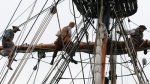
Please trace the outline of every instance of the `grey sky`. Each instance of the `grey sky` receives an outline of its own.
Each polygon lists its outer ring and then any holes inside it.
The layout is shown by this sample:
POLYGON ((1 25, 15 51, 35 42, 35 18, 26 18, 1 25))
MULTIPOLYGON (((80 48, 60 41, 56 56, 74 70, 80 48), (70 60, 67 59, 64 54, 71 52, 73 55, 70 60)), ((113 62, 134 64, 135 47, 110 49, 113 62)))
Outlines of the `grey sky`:
MULTIPOLYGON (((137 13, 129 17, 133 22, 139 25, 144 25, 149 29, 146 29, 150 31, 149 18, 150 20, 150 12, 149 8, 150 0, 138 0, 138 9, 137 13)), ((0 19, 1 27, 0 34, 5 29, 12 15, 20 0, 2 0, 0 4, 0 9, 1 13, 0 14, 0 19)), ((52 19, 43 35, 38 43, 52 43, 55 41, 56 37, 55 35, 59 28, 57 17, 57 15, 55 14, 52 19)), ((66 0, 65 1, 61 3, 58 7, 58 13, 61 27, 68 25, 69 22, 74 20, 74 18, 70 11, 69 7, 71 7, 71 2, 70 2, 66 0)), ((26 84, 29 77, 33 71, 33 68, 38 60, 32 58, 28 60, 28 61, 15 84, 26 84)), ((48 57, 42 60, 46 61, 40 63, 40 68, 38 72, 38 76, 37 76, 35 84, 40 84, 40 83, 43 79, 52 65, 45 63, 46 62, 50 62, 51 58, 52 57, 48 57)), ((27 7, 33 3, 33 1, 29 0, 25 0, 21 5, 18 10, 12 21, 20 15, 27 7)), ((43 14, 39 19, 37 23, 35 24, 34 29, 30 35, 27 39, 26 43, 30 43, 31 41, 31 39, 39 26, 45 14, 43 14)), ((16 25, 17 26, 19 25, 26 20, 30 10, 31 10, 31 8, 17 20, 9 27, 7 28, 11 28, 12 25, 16 25)), ((80 64, 76 65, 72 63, 70 65, 72 72, 73 76, 77 76, 75 75, 81 70, 81 66, 80 64)), ((20 61, 16 61, 18 62, 13 62, 12 66, 14 70, 13 71, 9 71, 4 84, 7 84, 8 81, 12 75, 20 61)), ((32 16, 36 14, 40 11, 42 6, 46 0, 39 0, 32 15, 32 16)), ((150 54, 145 55, 144 56, 143 51, 138 53, 138 57, 141 62, 142 58, 146 58, 148 63, 149 61, 150 63, 150 54)), ((150 79, 150 75, 149 69, 150 71, 150 67, 149 65, 145 67, 144 70, 148 78, 149 79, 150 79)), ((123 81, 124 81, 124 84, 129 84, 131 83, 131 79, 134 80, 130 77, 126 77, 123 81)), ((2 58, 0 61, 0 70, 1 70, 4 64, 7 59, 6 58, 2 58)), ((144 34, 144 39, 148 39, 149 41, 150 32, 145 31, 144 34)), ((32 20, 28 25, 25 33, 27 33, 33 22, 32 20)), ((30 80, 29 84, 33 84, 33 81, 35 77, 35 73, 37 72, 34 72, 34 75, 33 75, 31 80, 30 80)), ((86 75, 89 75, 89 66, 85 68, 85 71, 86 75)), ((68 80, 62 80, 60 84, 68 84, 71 82, 68 83, 68 80)), ((132 23, 129 23, 131 29, 138 27, 132 23)), ((94 41, 96 40, 92 39, 92 28, 90 31, 90 41, 94 41)), ((24 54, 18 54, 16 58, 17 59, 21 59, 23 55, 24 54)), ((84 59, 88 58, 88 54, 82 53, 82 56, 86 56, 82 59, 84 59)), ((75 59, 80 60, 79 55, 79 53, 76 53, 76 55, 75 59)), ((65 74, 66 77, 70 77, 68 68, 67 71, 65 74)), ((79 84, 84 84, 82 79, 82 81, 77 81, 74 83, 79 84)), ((51 0, 50 0, 46 6, 47 8, 50 4, 51 6, 51 0)), ((37 57, 37 53, 33 53, 33 55, 36 59, 37 57)), ((16 40, 19 34, 20 33, 17 33, 14 41, 16 40)), ((53 54, 51 53, 45 53, 49 56, 51 56, 53 54)), ((82 17, 80 17, 81 18, 78 18, 77 22, 78 24, 82 17)), ((118 83, 116 84, 120 84, 120 78, 118 78, 118 83)), ((77 12, 76 16, 80 16, 81 15, 77 12)), ((106 71, 108 69, 107 65, 106 67, 106 71)), ((134 81, 132 84, 136 84, 134 81)), ((121 70, 119 67, 118 71, 121 70)), ((129 72, 125 71, 123 71, 127 73, 129 72)), ((82 75, 78 76, 81 77, 82 77, 82 75)), ((120 59, 119 57, 116 59, 120 59)), ((23 38, 25 37, 24 35, 23 38)), ((57 70, 56 68, 55 71, 57 70)), ((107 73, 106 76, 108 75, 107 73)), ((0 57, 1 59, 1 55, 0 57)))

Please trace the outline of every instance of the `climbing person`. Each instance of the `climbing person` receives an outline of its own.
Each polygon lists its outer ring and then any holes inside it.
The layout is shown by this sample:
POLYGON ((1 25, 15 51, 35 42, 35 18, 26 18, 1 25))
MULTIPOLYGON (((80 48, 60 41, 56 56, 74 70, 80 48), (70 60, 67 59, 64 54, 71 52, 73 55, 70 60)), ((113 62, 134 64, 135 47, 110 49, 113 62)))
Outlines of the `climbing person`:
MULTIPOLYGON (((131 38, 134 45, 134 47, 136 47, 140 46, 140 43, 144 41, 143 38, 143 33, 147 28, 143 25, 138 26, 136 29, 134 29, 125 31, 126 36, 127 35, 131 35, 131 38)), ((117 33, 121 34, 120 30, 119 32, 118 30, 117 33)))
POLYGON ((5 30, 3 35, 2 38, 2 50, 0 52, 1 55, 4 56, 8 56, 8 63, 7 67, 11 70, 13 70, 11 66, 13 60, 16 61, 14 58, 15 50, 15 46, 13 41, 14 37, 14 35, 17 31, 21 31, 20 30, 17 26, 12 26, 13 29, 9 29, 5 30))
MULTIPOLYGON (((139 47, 143 41, 144 42, 144 40, 143 40, 143 33, 147 29, 146 26, 143 25, 138 26, 136 29, 129 30, 125 31, 125 35, 130 35, 131 36, 131 38, 129 38, 128 43, 129 43, 129 47, 131 49, 130 51, 131 51, 131 54, 133 50, 135 50, 135 53, 134 56, 135 56, 135 60, 137 58, 137 52, 136 52, 137 47, 139 47), (130 40, 131 39, 131 40, 130 40)), ((122 35, 122 33, 120 31, 117 31, 117 33, 121 34, 122 35)))
POLYGON ((55 46, 55 51, 54 51, 52 59, 50 64, 53 65, 54 60, 59 50, 62 50, 65 45, 69 42, 70 42, 69 46, 71 47, 67 47, 66 51, 68 55, 69 54, 70 55, 70 59, 69 60, 74 63, 77 64, 77 61, 73 59, 73 57, 75 54, 75 52, 73 51, 70 52, 71 48, 73 45, 73 43, 71 41, 71 37, 72 33, 71 29, 74 27, 75 23, 74 22, 70 22, 68 26, 66 26, 63 28, 61 29, 63 30, 58 31, 56 35, 57 37, 57 39, 54 43, 56 47, 55 46))

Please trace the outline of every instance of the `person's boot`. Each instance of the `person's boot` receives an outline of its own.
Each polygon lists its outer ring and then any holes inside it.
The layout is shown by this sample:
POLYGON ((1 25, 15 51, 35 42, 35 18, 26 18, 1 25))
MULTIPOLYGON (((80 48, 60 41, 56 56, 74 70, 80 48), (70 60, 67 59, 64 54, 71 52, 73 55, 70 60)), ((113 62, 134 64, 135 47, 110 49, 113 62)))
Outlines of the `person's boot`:
POLYGON ((14 60, 10 57, 9 56, 8 61, 9 59, 7 67, 11 70, 13 70, 11 67, 11 65, 13 61, 14 60))
POLYGON ((7 67, 11 70, 13 70, 10 65, 7 65, 7 67))
POLYGON ((14 57, 13 61, 17 61, 14 57))
POLYGON ((69 60, 74 63, 77 64, 77 61, 72 58, 69 59, 69 60))

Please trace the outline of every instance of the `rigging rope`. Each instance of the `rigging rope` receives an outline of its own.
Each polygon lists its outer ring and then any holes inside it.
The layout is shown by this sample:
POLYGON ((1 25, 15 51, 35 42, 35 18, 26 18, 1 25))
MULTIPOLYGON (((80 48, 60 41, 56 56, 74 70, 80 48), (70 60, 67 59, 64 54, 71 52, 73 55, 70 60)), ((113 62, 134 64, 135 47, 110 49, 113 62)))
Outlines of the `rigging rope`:
MULTIPOLYGON (((131 54, 131 51, 129 49, 129 45, 127 44, 128 38, 127 40, 125 36, 124 40, 126 44, 126 47, 129 52, 129 56, 133 56, 131 54)), ((123 29, 123 27, 123 26, 118 27, 123 29)), ((123 25, 120 23, 119 23, 119 25, 123 25)), ((130 42, 132 43, 131 39, 130 42)), ((136 79, 135 82, 137 83, 136 79)), ((135 53, 135 48, 134 51, 135 53)), ((117 21, 119 22, 121 21, 117 21)), ((121 30, 123 31, 125 30, 121 30)), ((131 73, 131 72, 130 71, 130 73, 131 73)))
MULTIPOLYGON (((139 74, 137 70, 138 67, 136 68, 134 63, 133 63, 135 71, 136 71, 137 75, 138 78, 140 83, 146 83, 147 81, 147 77, 144 75, 144 78, 143 76, 140 72, 139 74)), ((135 56, 132 54, 131 53, 128 46, 127 42, 125 41, 125 42, 128 52, 128 53, 131 57, 132 60, 134 60, 134 56, 133 58, 132 55, 135 56)), ((123 33, 124 33, 124 30, 122 25, 120 25, 120 29, 122 32, 123 33)), ((141 66, 138 60, 137 59, 137 63, 139 63, 139 67, 141 67, 141 66)), ((125 40, 127 38, 123 35, 124 39, 125 40)), ((143 74, 145 74, 143 71, 142 72, 143 74)), ((119 20, 119 19, 118 18, 118 20, 119 20)), ((132 42, 131 41, 131 43, 132 43, 132 42)))
MULTIPOLYGON (((37 36, 34 36, 36 37, 32 40, 31 45, 31 47, 30 45, 27 51, 28 52, 30 52, 30 48, 31 49, 31 53, 32 52, 35 46, 33 46, 33 44, 34 40, 36 45, 37 43, 40 38, 42 34, 39 34, 43 32, 44 32, 45 29, 48 24, 48 21, 44 22, 46 21, 42 22, 46 24, 44 25, 42 24, 40 25, 45 27, 42 31, 41 29, 43 28, 39 27, 40 28, 36 34, 37 36), (38 39, 36 39, 37 37, 38 36, 39 36, 38 39), (40 32, 40 31, 41 31, 42 32, 40 32), (37 34, 38 34, 39 35, 37 35, 37 34)), ((46 18, 50 20, 52 18, 49 16, 46 18)), ((22 67, 23 69, 24 64, 28 61, 26 60, 23 65, 22 67)), ((27 57, 29 57, 29 53, 28 55, 27 57)), ((26 53, 25 57, 27 55, 26 53)), ((21 70, 20 69, 20 71, 21 71, 21 70)))
MULTIPOLYGON (((59 60, 55 63, 57 64, 54 64, 51 68, 48 73, 48 74, 50 74, 45 77, 43 82, 48 80, 49 77, 58 64, 60 62, 61 58, 60 59, 58 55, 56 58, 56 60, 59 60)), ((83 22, 83 20, 81 20, 77 27, 79 29, 81 26, 83 22)), ((68 46, 70 42, 67 44, 66 44, 63 50, 67 50, 66 49, 68 46)), ((74 31, 72 35, 72 37, 75 37, 76 33, 76 31, 74 31)), ((63 55, 64 55, 62 51, 61 53, 63 55)))
MULTIPOLYGON (((22 38, 23 33, 20 33, 20 34, 16 42, 14 43, 16 44, 19 38, 19 37, 22 38), (22 35, 21 36, 21 34, 22 34, 22 35)), ((15 48, 15 45, 11 51, 10 55, 9 56, 12 54, 15 48)), ((15 53, 17 49, 18 48, 16 48, 15 53)), ((13 59, 11 62, 12 64, 13 59)), ((16 57, 15 55, 14 58, 16 57)), ((21 32, 23 32, 22 30, 21 32)), ((30 4, 30 6, 31 6, 31 5, 30 4)), ((18 5, 18 7, 19 7, 19 6, 18 5)), ((29 7, 28 6, 28 8, 29 8, 29 7)), ((8 25, 9 25, 9 24, 8 23, 8 25)), ((24 29, 23 28, 23 30, 24 30, 24 29)), ((16 53, 16 55, 17 55, 17 54, 16 53)), ((20 40, 21 40, 21 39, 20 39, 20 40)))
POLYGON ((34 80, 33 84, 35 84, 35 82, 39 69, 40 60, 37 65, 36 64, 37 70, 34 80))
MULTIPOLYGON (((18 9, 22 1, 23 0, 20 0, 20 1, 16 9, 15 10, 15 11, 12 16, 7 25, 4 31, 7 29, 10 23, 18 9)), ((0 39, 1 41, 1 37, 0 39)), ((4 33, 3 32, 3 34, 4 34, 4 33)))
MULTIPOLYGON (((81 67, 82 72, 83 76, 82 74, 84 80, 85 77, 83 68, 83 64, 81 60, 82 60, 81 53, 82 52, 79 53, 80 55, 81 67)), ((85 84, 85 80, 84 81, 83 79, 84 83, 85 84)))
POLYGON ((34 69, 30 76, 26 84, 29 84, 29 82, 34 72, 34 69))
MULTIPOLYGON (((116 22, 114 26, 118 24, 116 22)), ((112 27, 111 31, 113 29, 112 27)), ((118 20, 118 22, 119 22, 119 21, 118 20)), ((127 27, 126 26, 126 28, 127 28, 127 27)))
MULTIPOLYGON (((35 42, 36 45, 37 43, 40 38, 42 34, 46 28, 52 16, 51 17, 50 11, 43 21, 38 30, 34 37, 34 38, 31 43, 31 47, 30 45, 27 51, 27 53, 30 49, 31 51, 32 52, 35 46, 33 46, 33 42, 35 42), (43 31, 42 29, 41 31, 42 28, 40 27, 44 27, 43 31), (46 21, 47 22, 44 21, 45 19, 46 21), (35 38, 39 37, 38 38, 38 39, 35 38), (44 25, 44 23, 45 23, 45 24, 44 25), (40 35, 40 33, 41 33, 41 34, 40 35), (36 42, 36 40, 37 40, 37 41, 36 42)), ((26 59, 26 61, 24 63, 28 61, 26 59)), ((28 56, 29 56, 29 55, 28 54, 28 56)), ((22 67, 23 67, 23 66, 22 65, 22 67)))
MULTIPOLYGON (((62 59, 57 56, 56 59, 57 60, 59 61, 55 63, 54 64, 50 69, 43 81, 43 83, 47 81, 49 77, 58 64, 60 61, 62 59)), ((70 42, 64 46, 63 50, 66 50, 70 42)), ((80 28, 82 21, 82 19, 78 25, 78 28, 80 28)), ((75 35, 75 31, 74 31, 72 36, 74 37, 75 35)), ((62 55, 66 54, 65 52, 64 54, 61 52, 62 55)))
MULTIPOLYGON (((24 11, 15 19, 9 24, 9 26, 15 22, 17 19, 18 21, 18 17, 19 19, 30 7, 35 3, 33 2, 30 6, 25 9, 25 11, 24 11)), ((17 26, 20 27, 22 26, 17 26)), ((26 23, 27 23, 27 22, 26 21, 26 23)))
MULTIPOLYGON (((11 82, 15 75, 19 67, 23 61, 21 61, 14 73, 10 80, 9 79, 9 84, 11 82)), ((32 13, 34 8, 37 1, 38 0, 35 0, 35 3, 30 13, 29 17, 31 16, 31 12, 32 13)), ((14 79, 13 84, 15 82, 18 76, 16 74, 16 79, 14 79)), ((25 56, 24 57, 25 59, 25 56)))
MULTIPOLYGON (((82 74, 82 70, 80 70, 78 74, 77 72, 77 75, 72 79, 74 80, 78 77, 81 72, 82 74)), ((83 67, 84 70, 85 68, 85 67, 91 62, 86 63, 83 67)), ((74 81, 72 81, 68 84, 70 84, 74 81)), ((91 79, 93 78, 92 76, 91 79)))
MULTIPOLYGON (((79 18, 81 15, 81 14, 77 17, 76 17, 74 11, 72 14, 71 9, 71 8, 69 4, 69 9, 71 14, 76 18, 79 18)), ((74 10, 74 5, 72 0, 73 12, 74 10)), ((71 0, 69 0, 69 2, 71 5, 71 0)))
MULTIPOLYGON (((65 70, 66 69, 69 62, 69 60, 68 62, 64 61, 63 62, 60 68, 59 69, 61 70, 61 74, 59 71, 55 74, 55 77, 51 80, 51 84, 56 83, 56 84, 60 81, 59 80, 58 78, 62 76, 65 70), (57 79, 57 80, 56 81, 56 79, 57 79)), ((80 42, 83 37, 82 35, 81 38, 80 38, 78 43, 77 41, 77 44, 76 44, 72 47, 73 49, 72 48, 70 53, 75 51, 71 51, 73 50, 77 50, 76 49, 78 45, 79 41, 80 42)), ((69 59, 68 55, 66 58, 68 60, 69 59)), ((80 32, 81 35, 85 33, 82 33, 80 32)), ((82 28, 83 31, 81 32, 84 32, 84 30, 82 28)), ((88 26, 88 25, 87 24, 87 26, 88 26)), ((86 29, 85 28, 85 30, 86 30, 86 29)))
POLYGON ((72 84, 75 84, 73 78, 71 71, 69 64, 68 66, 69 70, 72 82, 74 83, 72 84))
MULTIPOLYGON (((7 25, 4 31, 7 29, 10 23, 18 9, 22 1, 23 0, 20 0, 20 1, 16 9, 15 10, 15 11, 12 16, 7 25)), ((3 65, 3 68, 1 72, 1 75, 4 71, 4 70, 6 67, 6 63, 8 62, 5 62, 5 67, 3 65)), ((3 77, 5 77, 8 71, 9 70, 7 70, 3 77)), ((1 40, 3 35, 0 37, 0 41, 1 40)), ((11 52, 9 56, 12 54, 11 52)), ((3 76, 0 76, 0 78, 1 77, 3 76)), ((4 35, 4 32, 3 33, 4 35)))
MULTIPOLYGON (((24 22, 17 27, 20 27, 24 25, 24 24, 38 17, 40 17, 38 16, 50 10, 54 5, 53 3, 52 5, 46 8, 47 9, 42 8, 42 10, 37 14, 32 17, 27 21, 24 22)), ((65 0, 61 0, 63 1, 65 0)), ((60 1, 59 3, 61 3, 60 1)))
MULTIPOLYGON (((76 17, 75 17, 75 8, 74 8, 74 5, 72 0, 73 16, 74 16, 74 19, 76 24, 76 19, 75 19, 76 17)), ((82 74, 83 78, 86 78, 84 77, 83 64, 82 64, 82 61, 81 61, 81 69, 82 69, 82 73, 83 75, 82 74)), ((79 33, 78 33, 77 25, 75 25, 76 26, 77 42, 80 39, 78 38, 79 33)), ((82 60, 82 57, 81 57, 81 52, 79 53, 80 54, 80 60, 82 60)), ((83 80, 84 84, 85 84, 85 80, 83 80)), ((84 20, 84 17, 83 17, 83 20, 84 20)), ((85 25, 84 25, 85 28, 85 25)), ((84 21, 83 21, 84 22, 84 21)), ((84 24, 85 24, 85 23, 84 24)), ((86 31, 86 30, 85 31, 86 31)))
MULTIPOLYGON (((128 69, 129 68, 129 65, 128 64, 126 64, 126 67, 128 67, 127 69, 129 70, 129 72, 132 74, 132 73, 130 69, 128 69)), ((122 45, 121 46, 122 48, 121 49, 122 49, 122 52, 124 52, 122 45)), ((136 81, 134 76, 132 76, 136 82, 136 81)), ((124 58, 121 57, 122 59, 124 58)), ((125 28, 127 28, 126 26, 125 28)), ((125 58, 125 55, 124 55, 125 58)), ((122 69, 122 67, 121 68, 122 69)), ((122 82, 124 82, 122 81, 122 82)), ((123 22, 123 21, 122 22, 123 22)), ((123 23, 122 24, 123 24, 123 23)), ((118 41, 119 41, 119 40, 118 41)))
MULTIPOLYGON (((38 61, 36 65, 33 69, 33 71, 30 76, 26 84, 29 84, 29 82, 33 74, 37 68, 38 67, 39 69, 39 65, 40 61, 38 61), (35 69, 35 67, 36 67, 36 68, 35 69)), ((37 77, 38 69, 37 72, 35 76, 33 84, 35 83, 36 75, 37 77)))
MULTIPOLYGON (((55 75, 56 76, 58 76, 56 77, 52 77, 55 78, 51 80, 51 82, 52 84, 55 83, 53 82, 58 83, 60 79, 58 78, 56 78, 60 76, 61 77, 67 67, 67 66, 69 62, 68 58, 69 59, 68 55, 66 58, 68 62, 67 63, 65 59, 61 64, 62 64, 59 69, 55 75), (60 71, 61 70, 63 71, 60 71), (56 79, 58 80, 55 80, 56 79)), ((52 72, 51 70, 53 70, 56 66, 52 67, 54 68, 50 68, 52 69, 49 71, 47 75, 43 81, 42 83, 46 83, 49 77, 52 72)), ((75 49, 76 51, 76 46, 78 46, 78 42, 76 45, 75 43, 73 47, 72 48, 74 49, 71 49, 70 53, 71 52, 75 52, 73 51, 71 50, 74 50, 75 49)), ((81 31, 80 34, 85 34, 83 33, 81 33, 82 32, 83 32, 83 29, 81 29, 81 31)), ((80 41, 82 37, 83 36, 81 36, 80 41)), ((76 39, 73 40, 73 41, 74 42, 76 39)), ((87 25, 86 25, 87 27, 89 26, 87 25)), ((66 46, 65 48, 67 48, 66 46)), ((55 63, 54 65, 56 65, 55 63)), ((66 52, 67 52, 67 51, 66 50, 66 52)), ((57 63, 58 65, 58 62, 57 63)))

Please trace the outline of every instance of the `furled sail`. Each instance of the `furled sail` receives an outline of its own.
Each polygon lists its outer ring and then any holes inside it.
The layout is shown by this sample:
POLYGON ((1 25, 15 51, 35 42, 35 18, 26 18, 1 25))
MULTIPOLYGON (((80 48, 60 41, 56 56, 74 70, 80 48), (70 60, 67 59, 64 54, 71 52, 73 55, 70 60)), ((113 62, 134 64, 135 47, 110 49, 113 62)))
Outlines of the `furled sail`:
POLYGON ((104 78, 105 68, 105 63, 104 65, 105 61, 107 48, 107 35, 106 28, 104 24, 101 24, 100 28, 96 31, 98 31, 97 34, 95 46, 95 54, 94 63, 95 63, 93 67, 95 68, 93 68, 94 72, 94 78, 95 84, 104 84, 104 80, 105 76, 104 78))

